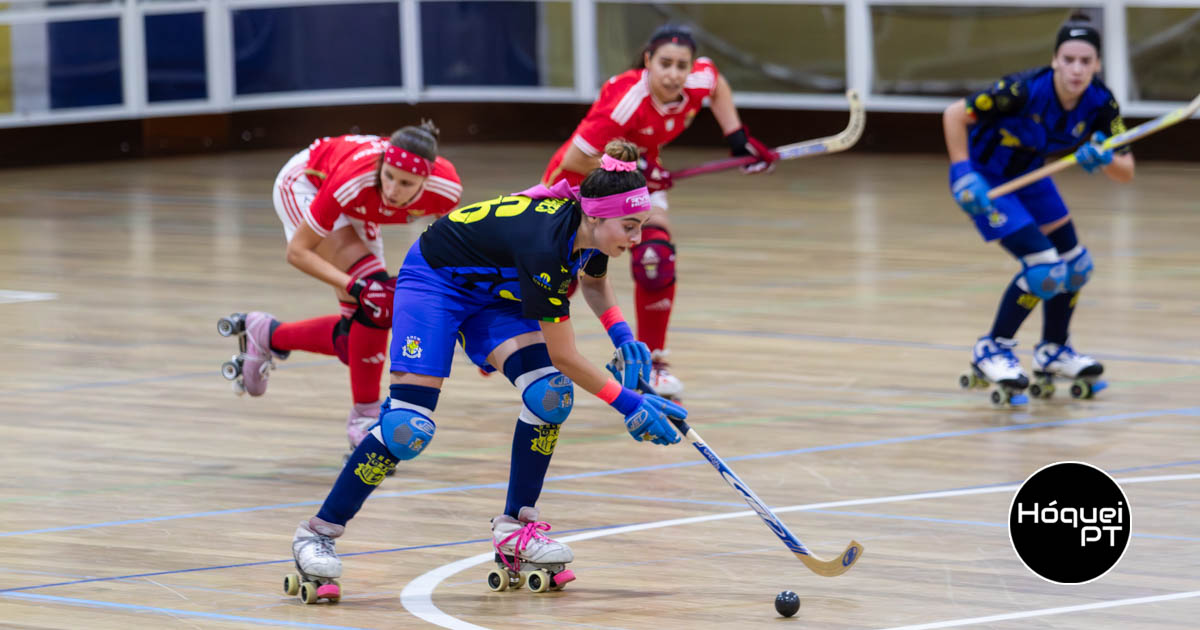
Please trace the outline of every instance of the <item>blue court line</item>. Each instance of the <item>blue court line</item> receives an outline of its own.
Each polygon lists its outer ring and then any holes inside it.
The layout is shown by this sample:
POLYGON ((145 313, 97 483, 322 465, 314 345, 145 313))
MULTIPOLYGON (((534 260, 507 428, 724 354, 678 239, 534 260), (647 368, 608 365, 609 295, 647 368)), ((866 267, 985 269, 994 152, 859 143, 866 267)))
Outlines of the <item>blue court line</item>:
MULTIPOLYGON (((920 349, 945 350, 968 352, 974 347, 970 345, 948 344, 859 337, 845 337, 795 333, 700 328, 679 326, 670 328, 674 334, 685 333, 724 336, 736 336, 846 344, 861 345, 871 345, 920 349)), ((1173 357, 1161 357, 1104 353, 1088 353, 1094 358, 1107 360, 1182 365, 1200 366, 1200 359, 1173 357)), ((1030 355, 1033 351, 1027 350, 1017 353, 1030 355)))
POLYGON ((144 612, 158 613, 173 616, 202 618, 221 621, 244 622, 261 625, 338 630, 370 630, 370 629, 351 626, 340 626, 269 619, 156 607, 81 599, 29 593, 4 594, 7 597, 31 600, 38 600, 86 607, 107 608, 144 612))
MULTIPOLYGON (((727 462, 734 462, 831 451, 997 433, 1088 424, 1096 424, 1169 415, 1200 415, 1200 406, 1136 412, 1026 424, 998 426, 888 438, 728 457, 722 458, 727 462)), ((45 533, 223 515, 315 505, 320 505, 320 500, 294 503, 259 506, 117 521, 7 532, 0 533, 0 538, 30 534, 45 533)), ((694 459, 689 461, 619 469, 614 469, 549 477, 544 481, 552 482, 709 465, 706 459, 694 459)), ((408 491, 378 493, 378 497, 392 497, 436 494, 481 489, 502 489, 508 487, 506 483, 499 483, 466 485, 408 491)))
MULTIPOLYGON (((227 569, 290 563, 294 561, 291 557, 287 559, 220 565, 115 576, 88 578, 52 583, 0 589, 0 595, 15 592, 96 582, 120 581, 140 578, 227 569)), ((337 554, 342 558, 455 546, 490 542, 490 538, 473 539, 430 544, 337 554)), ((563 530, 556 535, 562 535, 622 527, 637 523, 624 523, 563 530)))

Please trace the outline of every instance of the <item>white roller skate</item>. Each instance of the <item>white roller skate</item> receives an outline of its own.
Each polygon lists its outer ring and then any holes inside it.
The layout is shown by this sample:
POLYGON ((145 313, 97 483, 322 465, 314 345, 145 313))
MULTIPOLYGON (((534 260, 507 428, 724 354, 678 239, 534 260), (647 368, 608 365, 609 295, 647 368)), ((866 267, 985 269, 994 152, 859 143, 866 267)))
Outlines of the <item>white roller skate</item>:
POLYGON ((342 563, 334 551, 335 539, 344 533, 345 527, 314 517, 307 521, 301 522, 294 535, 292 546, 297 573, 290 573, 284 577, 284 592, 290 596, 297 596, 306 604, 314 604, 321 598, 335 604, 341 598, 340 585, 336 579, 342 575, 342 563))
POLYGON ((521 507, 518 520, 504 514, 491 519, 496 568, 489 573, 487 579, 489 588, 496 592, 519 588, 527 584, 529 589, 535 592, 558 591, 575 578, 574 573, 564 565, 573 561, 573 552, 567 545, 545 537, 542 532, 551 530, 549 523, 538 521, 539 513, 537 507, 521 507))
POLYGON ((670 351, 664 350, 652 350, 652 367, 650 383, 658 395, 679 402, 684 387, 681 381, 669 372, 669 363, 665 360, 670 351))
POLYGON ((1104 366, 1090 356, 1078 354, 1070 345, 1043 342, 1037 345, 1034 352, 1034 383, 1029 386, 1030 394, 1036 398, 1049 399, 1055 391, 1054 378, 1061 378, 1073 381, 1069 392, 1073 398, 1082 399, 1090 398, 1107 387, 1107 382, 1100 380, 1104 366))
POLYGON ((239 395, 248 393, 252 396, 260 396, 265 392, 270 371, 275 368, 273 357, 284 361, 291 352, 282 353, 271 351, 269 343, 271 325, 275 320, 270 314, 261 312, 237 313, 219 319, 217 327, 220 335, 225 337, 236 336, 238 340, 239 353, 223 364, 221 370, 225 379, 231 381, 234 392, 239 395))
POLYGON ((1026 405, 1029 399, 1023 392, 1029 385, 1029 380, 1013 352, 1016 342, 1010 339, 985 336, 980 338, 974 346, 971 370, 960 375, 959 380, 960 387, 965 389, 990 387, 989 399, 995 407, 1026 405))

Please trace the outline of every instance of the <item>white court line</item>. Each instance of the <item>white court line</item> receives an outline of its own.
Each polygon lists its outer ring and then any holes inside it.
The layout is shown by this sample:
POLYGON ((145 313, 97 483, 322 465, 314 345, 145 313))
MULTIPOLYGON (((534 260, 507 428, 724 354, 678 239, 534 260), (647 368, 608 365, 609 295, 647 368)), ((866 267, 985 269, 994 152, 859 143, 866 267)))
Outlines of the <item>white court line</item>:
POLYGON ((57 299, 58 295, 54 293, 35 292, 0 289, 0 304, 16 303, 38 301, 44 301, 57 299))
MULTIPOLYGON (((401 604, 414 615, 432 624, 456 630, 488 630, 487 628, 466 622, 443 612, 432 603, 432 591, 445 579, 471 567, 491 561, 494 556, 492 550, 438 567, 415 578, 404 587, 401 594, 401 604)), ((873 504, 891 503, 934 498, 942 498, 1014 491, 1020 484, 1007 485, 857 499, 788 506, 774 509, 776 513, 873 504)), ((753 510, 712 514, 597 530, 559 538, 559 542, 570 542, 660 528, 678 526, 757 515, 753 510)), ((1199 595, 1195 592, 1081 605, 1077 607, 1010 613, 1015 618, 1071 612, 1067 609, 1086 609, 1128 605, 1168 599, 1179 599, 1199 595)), ((1200 479, 1200 473, 1194 474, 1160 475, 1116 479, 1120 484, 1130 484, 1200 479)), ((903 629, 952 627, 952 625, 966 625, 967 620, 938 622, 945 625, 910 626, 903 629)), ((997 618, 1011 618, 1005 614, 997 618)))
POLYGON ((953 620, 925 624, 894 627, 886 630, 928 630, 955 627, 1040 616, 1044 616, 1099 609, 1156 602, 1183 599, 1200 596, 1200 591, 1192 591, 1163 595, 1126 599, 1063 607, 1042 609, 988 616, 953 620))

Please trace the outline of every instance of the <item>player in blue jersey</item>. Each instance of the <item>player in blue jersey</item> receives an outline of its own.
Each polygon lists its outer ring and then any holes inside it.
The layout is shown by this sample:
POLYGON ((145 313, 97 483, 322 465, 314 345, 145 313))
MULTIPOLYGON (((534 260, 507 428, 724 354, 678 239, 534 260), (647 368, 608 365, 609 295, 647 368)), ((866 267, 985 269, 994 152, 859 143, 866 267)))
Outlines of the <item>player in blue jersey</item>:
POLYGON ((557 589, 575 576, 564 566, 574 558, 569 547, 542 534, 551 527, 540 520, 536 505, 561 425, 572 409, 574 382, 616 408, 634 439, 665 445, 680 441, 666 414, 686 418, 686 410, 660 397, 637 393, 638 380, 650 378, 651 356, 622 317, 606 274, 608 258, 619 256, 637 244, 651 208, 644 176, 636 169, 637 147, 620 140, 609 143, 600 165, 575 189, 564 181, 549 189, 543 186, 460 208, 435 222, 410 249, 397 278, 391 347, 391 388, 379 420, 350 457, 319 512, 298 527, 292 546, 300 576, 289 575, 288 591, 301 591, 300 577, 314 597, 337 598, 341 592, 332 580, 342 574, 333 543, 370 493, 399 461, 416 458, 428 445, 437 430, 433 418, 443 380, 449 375, 456 340, 480 368, 502 371, 517 388, 523 405, 514 433, 505 509, 491 523, 499 567, 488 583, 495 590, 504 590, 532 567, 546 572, 530 577, 530 586, 557 589), (580 290, 592 311, 602 320, 625 365, 616 382, 576 350, 567 294, 570 282, 580 270, 580 290))
POLYGON ((1089 252, 1079 241, 1069 212, 1053 182, 1045 178, 1013 193, 989 201, 987 190, 1043 165, 1047 155, 1074 150, 1078 163, 1089 173, 1100 171, 1117 182, 1127 182, 1134 176, 1134 159, 1127 146, 1115 151, 1102 147, 1103 140, 1126 130, 1111 91, 1096 77, 1100 69, 1100 34, 1083 14, 1075 14, 1058 30, 1051 65, 1008 76, 986 89, 948 106, 943 115, 945 138, 951 163, 949 177, 952 196, 969 215, 985 241, 996 241, 1022 265, 1004 294, 991 330, 974 345, 971 369, 960 381, 964 387, 990 382, 997 385, 992 402, 1022 404, 1030 381, 1013 352, 1015 332, 1038 302, 1044 303, 1044 333, 1034 352, 1035 395, 1046 396, 1053 392, 1053 376, 1077 379, 1073 395, 1089 396, 1104 385, 1098 380, 1104 368, 1093 358, 1077 353, 1069 343, 1069 323, 1083 285, 1088 281, 1093 267, 1089 252))

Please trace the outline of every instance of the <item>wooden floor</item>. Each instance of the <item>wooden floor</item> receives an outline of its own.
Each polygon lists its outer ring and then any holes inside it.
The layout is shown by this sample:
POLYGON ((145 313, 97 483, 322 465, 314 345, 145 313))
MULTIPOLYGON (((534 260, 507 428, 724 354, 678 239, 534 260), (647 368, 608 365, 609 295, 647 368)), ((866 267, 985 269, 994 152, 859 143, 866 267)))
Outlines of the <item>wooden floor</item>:
MULTIPOLYGON (((346 563, 341 604, 308 606, 280 592, 295 524, 314 513, 340 468, 349 398, 345 368, 327 357, 295 353, 274 375, 263 399, 237 398, 217 370, 235 346, 215 333, 216 319, 233 311, 262 309, 288 320, 335 312, 331 291, 286 265, 280 225, 270 205, 270 184, 286 152, 0 171, 0 628, 409 628, 435 621, 454 628, 916 628, 1195 629, 1200 618, 1200 281, 1200 165, 1142 164, 1136 182, 1124 187, 1075 171, 1058 178, 1097 266, 1077 313, 1073 341, 1105 362, 1112 386, 1092 401, 1057 398, 1018 410, 992 410, 983 390, 963 392, 955 382, 1016 266, 998 247, 982 243, 947 195, 944 159, 850 154, 784 164, 773 177, 712 176, 688 181, 672 192, 681 286, 669 344, 694 425, 768 503, 817 553, 832 554, 854 537, 867 546, 862 562, 844 576, 828 580, 807 572, 687 443, 666 449, 632 441, 614 412, 583 394, 564 430, 540 505, 557 533, 590 535, 573 543, 579 579, 558 594, 490 593, 485 585, 488 519, 501 511, 517 398, 503 378, 481 379, 460 356, 437 411, 438 437, 424 454, 382 485, 337 545, 346 563), (1049 584, 1023 568, 1010 546, 1005 523, 1014 485, 1042 466, 1060 460, 1085 460, 1121 478, 1133 511, 1134 538, 1118 568, 1096 583, 1071 587, 1049 584), (800 593, 802 610, 791 620, 777 617, 772 600, 784 588, 800 593)), ((533 184, 553 146, 449 146, 470 202, 533 184)), ((611 350, 595 318, 576 313, 582 346, 599 364, 611 350)), ((399 226, 385 232, 393 269, 418 231, 399 226)), ((1024 364, 1040 334, 1040 312, 1019 334, 1024 364)), ((631 316, 630 281, 621 260, 612 276, 631 316)), ((673 150, 672 165, 684 166, 719 154, 673 150)))

